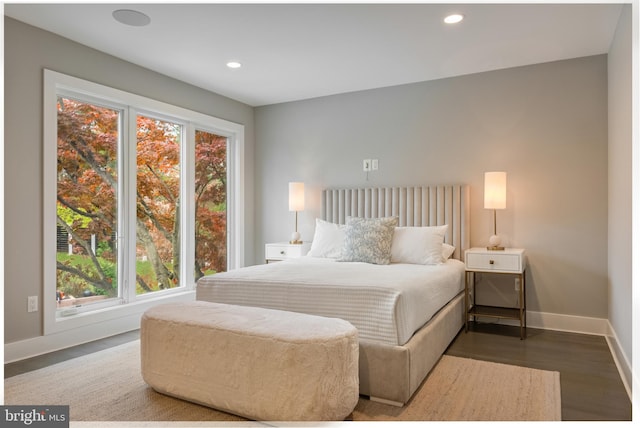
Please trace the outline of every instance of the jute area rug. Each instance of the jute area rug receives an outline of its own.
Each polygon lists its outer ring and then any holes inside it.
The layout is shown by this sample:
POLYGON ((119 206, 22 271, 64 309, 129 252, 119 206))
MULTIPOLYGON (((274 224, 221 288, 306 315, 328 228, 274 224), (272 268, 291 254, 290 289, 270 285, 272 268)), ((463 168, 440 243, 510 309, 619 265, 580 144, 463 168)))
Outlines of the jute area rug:
MULTIPOLYGON (((42 369, 5 379, 5 405, 70 405, 70 421, 215 421, 227 424, 234 421, 247 421, 239 417, 157 393, 145 384, 140 373, 139 342, 136 341, 63 362, 42 369)), ((377 403, 361 397, 352 417, 354 421, 542 421, 561 420, 561 405, 559 373, 449 356, 444 355, 411 400, 402 408, 377 403)))

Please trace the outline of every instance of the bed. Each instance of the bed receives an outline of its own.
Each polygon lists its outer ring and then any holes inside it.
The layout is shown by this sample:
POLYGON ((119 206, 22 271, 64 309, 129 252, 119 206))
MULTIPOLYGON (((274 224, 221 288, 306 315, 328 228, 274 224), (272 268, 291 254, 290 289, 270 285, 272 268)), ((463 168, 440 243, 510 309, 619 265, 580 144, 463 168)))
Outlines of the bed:
POLYGON ((359 189, 327 189, 322 194, 322 218, 316 220, 316 231, 309 256, 272 264, 252 266, 201 278, 196 289, 197 300, 284 310, 345 319, 358 329, 360 348, 359 367, 360 393, 378 401, 401 406, 408 401, 464 324, 464 265, 460 260, 469 242, 468 213, 468 188, 462 185, 441 186, 395 187, 359 189))

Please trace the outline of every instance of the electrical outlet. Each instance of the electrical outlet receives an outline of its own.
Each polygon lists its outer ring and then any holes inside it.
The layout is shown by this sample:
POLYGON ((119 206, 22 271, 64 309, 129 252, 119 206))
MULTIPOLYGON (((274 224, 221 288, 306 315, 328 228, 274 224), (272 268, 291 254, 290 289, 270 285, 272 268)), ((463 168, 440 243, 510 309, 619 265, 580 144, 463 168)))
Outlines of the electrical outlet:
POLYGON ((378 169, 378 159, 373 159, 371 163, 371 167, 372 171, 377 171, 378 169))
POLYGON ((364 159, 363 162, 363 170, 364 172, 368 172, 371 171, 371 159, 364 159))
POLYGON ((28 299, 28 304, 27 311, 30 312, 34 312, 38 311, 38 296, 29 296, 28 299))
POLYGON ((514 283, 514 290, 517 292, 521 291, 520 290, 520 278, 515 278, 514 283))

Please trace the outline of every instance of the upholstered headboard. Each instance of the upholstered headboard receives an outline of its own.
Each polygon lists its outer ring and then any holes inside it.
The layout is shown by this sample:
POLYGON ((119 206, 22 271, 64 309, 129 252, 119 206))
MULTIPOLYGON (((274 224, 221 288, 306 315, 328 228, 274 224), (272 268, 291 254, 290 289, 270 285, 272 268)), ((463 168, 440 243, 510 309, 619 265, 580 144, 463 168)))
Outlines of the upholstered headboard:
POLYGON ((347 188, 327 189, 323 191, 322 206, 322 216, 324 220, 344 225, 347 216, 370 218, 394 216, 399 217, 399 226, 432 226, 448 224, 450 226, 444 241, 456 247, 454 257, 461 260, 464 256, 464 250, 468 249, 470 236, 469 223, 469 196, 468 185, 439 185, 432 186, 385 187, 381 188, 347 188))

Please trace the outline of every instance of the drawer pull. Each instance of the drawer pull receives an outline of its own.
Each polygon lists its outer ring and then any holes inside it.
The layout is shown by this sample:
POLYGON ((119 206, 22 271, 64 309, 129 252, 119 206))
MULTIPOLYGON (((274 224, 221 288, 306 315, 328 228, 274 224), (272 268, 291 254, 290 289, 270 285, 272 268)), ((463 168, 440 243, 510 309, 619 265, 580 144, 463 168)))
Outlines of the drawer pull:
POLYGON ((285 251, 283 250, 281 250, 280 253, 281 255, 285 255, 285 251))
POLYGON ((489 260, 489 264, 492 265, 494 265, 495 261, 494 263, 494 260, 489 260))

